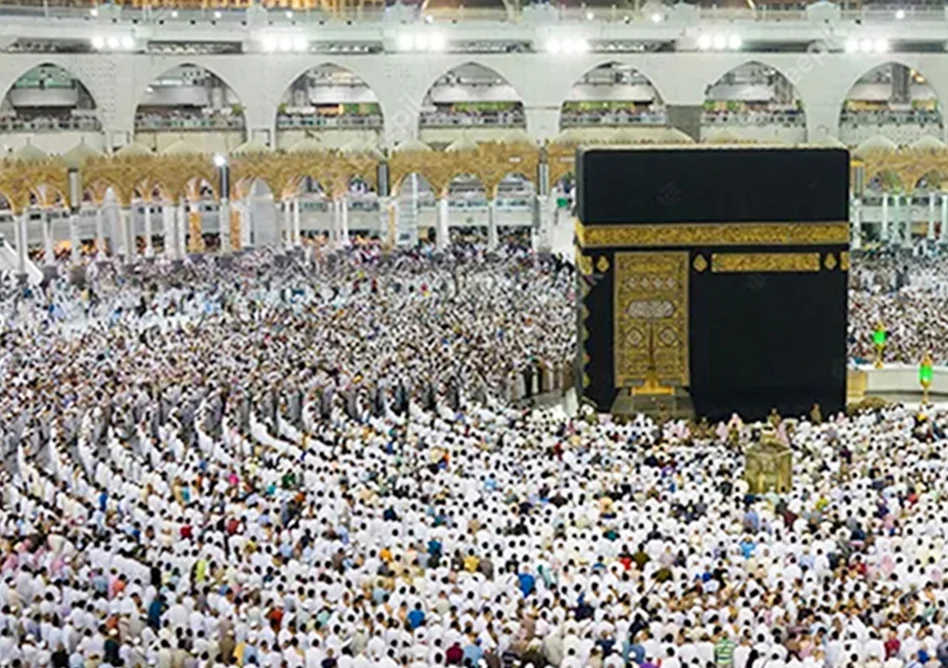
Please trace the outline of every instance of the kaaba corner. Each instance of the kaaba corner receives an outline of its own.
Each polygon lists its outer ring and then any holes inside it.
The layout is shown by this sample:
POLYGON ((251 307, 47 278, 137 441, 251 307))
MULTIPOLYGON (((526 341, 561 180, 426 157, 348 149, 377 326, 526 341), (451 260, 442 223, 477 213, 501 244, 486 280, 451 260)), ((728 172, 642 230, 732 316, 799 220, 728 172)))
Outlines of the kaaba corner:
POLYGON ((737 413, 746 419, 762 418, 775 408, 783 415, 803 415, 818 403, 825 414, 844 408, 850 226, 848 220, 849 154, 841 149, 659 147, 580 149, 577 154, 577 216, 575 238, 579 294, 577 309, 579 343, 576 364, 579 396, 602 412, 613 411, 625 398, 687 395, 695 415, 716 419, 737 413))

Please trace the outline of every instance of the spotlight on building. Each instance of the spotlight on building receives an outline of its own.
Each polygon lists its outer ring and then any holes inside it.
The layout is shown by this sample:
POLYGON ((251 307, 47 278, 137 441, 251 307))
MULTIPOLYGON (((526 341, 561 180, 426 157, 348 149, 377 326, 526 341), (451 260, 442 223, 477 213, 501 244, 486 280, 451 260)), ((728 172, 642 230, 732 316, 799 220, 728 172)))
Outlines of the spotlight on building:
POLYGON ((293 47, 295 51, 300 52, 304 52, 308 50, 309 45, 308 41, 305 37, 301 36, 297 36, 293 41, 293 47))
POLYGON ((730 35, 728 38, 728 49, 736 51, 741 49, 742 45, 742 40, 740 36, 736 35, 730 35))
POLYGON ((227 159, 225 155, 219 154, 215 154, 213 157, 213 164, 219 169, 225 167, 227 164, 227 159))
POLYGON ((106 44, 108 48, 114 50, 119 48, 120 44, 120 40, 116 36, 111 36, 106 39, 106 44))
POLYGON ((873 40, 865 39, 860 42, 860 51, 864 53, 869 53, 873 51, 874 45, 873 40))
POLYGON ((263 39, 262 45, 265 52, 271 53, 277 50, 277 42, 275 37, 271 36, 268 36, 263 39))
POLYGON ((135 40, 130 36, 125 36, 121 38, 121 44, 122 48, 126 50, 130 50, 134 49, 135 45, 135 40))
POLYGON ((91 42, 93 48, 97 50, 101 50, 105 48, 106 44, 106 40, 101 36, 97 35, 97 36, 92 37, 91 42))
POLYGON ((398 37, 398 49, 401 51, 410 51, 413 46, 413 41, 410 35, 403 34, 398 37))
POLYGON ((884 39, 877 39, 873 44, 873 50, 877 53, 885 53, 890 50, 890 46, 888 40, 884 39))
POLYGON ((89 11, 90 16, 96 18, 94 17, 98 17, 99 13, 97 8, 93 6, 89 11))
POLYGON ((898 20, 901 20, 905 18, 905 10, 901 9, 898 9, 895 14, 895 18, 898 20))
POLYGON ((859 40, 851 38, 846 41, 844 49, 848 53, 855 53, 859 51, 859 40))
POLYGON ((443 35, 439 33, 435 33, 430 36, 429 43, 429 47, 431 51, 437 52, 441 52, 445 50, 446 46, 446 41, 443 35))
POLYGON ((704 34, 699 36, 697 42, 699 50, 705 51, 709 50, 712 46, 712 36, 704 34))
POLYGON ((174 19, 178 18, 178 11, 176 10, 172 10, 171 14, 171 18, 175 18, 174 19))
POLYGON ((650 18, 652 22, 657 24, 662 22, 663 18, 662 14, 658 13, 653 13, 650 18))

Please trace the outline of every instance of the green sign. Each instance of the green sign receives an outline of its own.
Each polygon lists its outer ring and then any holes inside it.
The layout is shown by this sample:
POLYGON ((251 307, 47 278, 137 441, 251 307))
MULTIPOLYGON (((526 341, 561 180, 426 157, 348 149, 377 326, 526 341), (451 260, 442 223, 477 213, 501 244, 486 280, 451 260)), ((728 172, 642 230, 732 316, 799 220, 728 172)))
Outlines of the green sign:
POLYGON ((873 341, 874 345, 879 346, 884 346, 887 338, 886 331, 882 329, 878 329, 873 334, 873 341))
POLYGON ((920 383, 931 383, 933 379, 933 368, 931 364, 925 363, 921 363, 919 370, 919 379, 920 383))

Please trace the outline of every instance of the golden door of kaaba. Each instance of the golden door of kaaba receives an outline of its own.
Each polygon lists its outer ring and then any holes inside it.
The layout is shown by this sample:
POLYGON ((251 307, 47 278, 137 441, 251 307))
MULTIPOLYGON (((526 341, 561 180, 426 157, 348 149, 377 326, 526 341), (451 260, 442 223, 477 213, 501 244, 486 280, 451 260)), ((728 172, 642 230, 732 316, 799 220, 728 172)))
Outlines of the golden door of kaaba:
POLYGON ((846 276, 849 266, 848 153, 833 149, 583 149, 577 153, 578 207, 576 262, 580 297, 577 312, 580 343, 577 361, 580 397, 606 413, 624 396, 690 395, 696 414, 716 419, 737 412, 746 418, 764 417, 775 407, 784 415, 804 414, 816 402, 831 412, 842 409, 845 399, 846 276))

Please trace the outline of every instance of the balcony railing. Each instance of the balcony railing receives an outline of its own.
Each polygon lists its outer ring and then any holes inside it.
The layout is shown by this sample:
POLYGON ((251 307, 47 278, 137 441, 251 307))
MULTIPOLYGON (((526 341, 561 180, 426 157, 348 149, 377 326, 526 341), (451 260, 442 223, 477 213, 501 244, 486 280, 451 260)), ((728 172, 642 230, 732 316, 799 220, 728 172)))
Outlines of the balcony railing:
POLYGON ((870 125, 888 125, 893 124, 929 126, 933 125, 941 127, 943 122, 940 111, 912 109, 910 110, 882 110, 844 111, 841 116, 841 125, 856 127, 870 125))
POLYGON ((705 111, 702 115, 702 123, 711 126, 770 126, 774 125, 791 126, 805 126, 805 116, 803 112, 798 110, 790 111, 769 110, 767 111, 705 111))
POLYGON ((135 119, 135 130, 152 130, 156 131, 167 130, 193 131, 240 130, 246 126, 242 116, 213 116, 209 117, 201 116, 188 117, 182 116, 137 115, 135 119))
POLYGON ((380 129, 383 125, 383 118, 378 115, 357 116, 353 115, 330 116, 308 115, 280 115, 277 119, 277 129, 283 130, 316 128, 339 129, 380 129))
POLYGON ((605 127, 628 126, 663 126, 667 123, 665 111, 655 112, 630 113, 619 111, 607 112, 562 113, 561 123, 562 127, 581 127, 600 126, 605 127))
POLYGON ((0 132, 9 133, 27 132, 32 133, 37 133, 67 131, 82 131, 95 132, 101 130, 101 124, 96 117, 83 117, 43 118, 25 119, 13 117, 0 117, 0 132))
POLYGON ((469 113, 422 112, 420 116, 420 126, 430 128, 475 127, 523 128, 526 124, 523 111, 516 111, 469 113))

